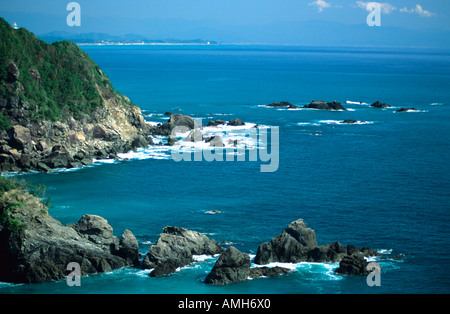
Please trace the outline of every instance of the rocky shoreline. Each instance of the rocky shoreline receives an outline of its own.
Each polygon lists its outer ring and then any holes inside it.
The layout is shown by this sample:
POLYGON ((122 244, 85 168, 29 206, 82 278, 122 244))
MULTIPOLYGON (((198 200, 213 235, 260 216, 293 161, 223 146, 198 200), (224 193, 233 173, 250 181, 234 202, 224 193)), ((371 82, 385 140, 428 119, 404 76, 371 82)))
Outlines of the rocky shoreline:
POLYGON ((96 215, 85 215, 77 222, 65 226, 49 215, 47 207, 36 197, 20 189, 13 189, 2 194, 0 205, 1 218, 0 227, 0 281, 16 283, 34 283, 64 280, 68 274, 66 268, 69 263, 76 262, 81 266, 81 275, 106 272, 126 266, 142 269, 150 269, 149 277, 160 277, 172 274, 179 268, 194 263, 194 255, 205 255, 219 257, 205 280, 205 284, 222 285, 263 277, 271 277, 289 273, 291 270, 277 266, 272 268, 269 264, 274 262, 287 263, 309 262, 332 263, 340 262, 340 266, 335 272, 342 275, 367 275, 367 264, 365 257, 378 255, 378 251, 368 248, 359 249, 352 245, 344 246, 338 242, 318 246, 314 230, 308 228, 301 218, 292 222, 277 236, 259 246, 252 264, 249 254, 241 252, 234 246, 225 247, 214 240, 199 232, 173 226, 166 226, 154 245, 150 246, 148 252, 142 257, 139 251, 139 245, 132 231, 125 230, 119 239, 113 233, 113 229, 104 218, 96 215))

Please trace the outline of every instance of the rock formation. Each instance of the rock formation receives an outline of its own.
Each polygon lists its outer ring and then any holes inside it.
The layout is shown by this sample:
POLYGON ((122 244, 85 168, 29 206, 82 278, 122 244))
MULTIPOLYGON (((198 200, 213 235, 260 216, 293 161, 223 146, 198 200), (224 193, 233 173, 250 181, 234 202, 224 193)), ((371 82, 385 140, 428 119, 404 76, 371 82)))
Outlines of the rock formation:
POLYGON ((138 242, 130 230, 125 230, 120 240, 113 235, 113 229, 104 218, 93 215, 84 215, 76 224, 65 226, 49 215, 46 207, 35 197, 22 190, 14 189, 4 193, 1 198, 0 209, 1 216, 0 227, 0 281, 19 283, 32 283, 45 282, 64 279, 68 274, 66 268, 69 263, 75 262, 80 265, 82 275, 101 272, 107 272, 120 267, 139 264, 138 242))
POLYGON ((387 104, 379 102, 380 101, 378 101, 374 102, 371 106, 370 104, 370 107, 379 108, 390 108, 391 106, 387 104))
POLYGON ((309 104, 304 106, 303 108, 315 109, 330 110, 347 110, 346 108, 341 105, 342 104, 336 101, 329 102, 321 101, 313 101, 309 104))
POLYGON ((165 227, 156 244, 151 246, 143 261, 142 266, 143 269, 154 269, 149 275, 153 277, 158 277, 172 273, 178 268, 189 264, 193 262, 193 255, 213 255, 221 253, 223 250, 216 241, 209 238, 201 233, 178 227, 169 226, 165 227))
POLYGON ((378 255, 377 251, 369 248, 365 248, 359 249, 352 245, 345 246, 338 242, 334 242, 329 244, 318 246, 314 230, 308 228, 302 219, 298 219, 288 225, 281 234, 271 239, 271 241, 263 243, 259 246, 254 261, 257 264, 263 265, 273 262, 283 262, 296 263, 305 261, 308 262, 340 262, 346 256, 350 255, 373 256, 378 255))

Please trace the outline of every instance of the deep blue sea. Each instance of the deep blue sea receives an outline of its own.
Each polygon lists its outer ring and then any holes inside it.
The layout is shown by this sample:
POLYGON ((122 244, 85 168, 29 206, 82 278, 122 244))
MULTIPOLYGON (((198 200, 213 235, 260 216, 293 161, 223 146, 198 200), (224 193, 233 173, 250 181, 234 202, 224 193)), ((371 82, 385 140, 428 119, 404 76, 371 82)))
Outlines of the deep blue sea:
POLYGON ((290 274, 274 278, 261 278, 224 286, 211 286, 203 282, 218 257, 199 256, 196 262, 164 278, 150 278, 147 271, 126 267, 109 273, 82 277, 80 287, 69 287, 65 281, 41 284, 0 284, 0 293, 329 293, 450 293, 450 287, 450 52, 437 50, 370 48, 323 48, 288 46, 226 46, 81 46, 109 77, 116 89, 140 106, 149 123, 165 122, 168 117, 162 115, 167 111, 190 115, 203 121, 239 118, 247 123, 245 127, 210 130, 224 134, 224 139, 236 138, 250 146, 257 144, 245 135, 254 124, 270 129, 279 126, 279 165, 275 172, 260 172, 263 161, 174 161, 168 148, 152 147, 122 156, 123 161, 104 160, 82 169, 46 174, 26 174, 26 179, 46 186, 53 205, 49 213, 64 224, 77 222, 83 214, 95 214, 106 218, 119 238, 124 229, 130 229, 138 239, 142 255, 156 242, 165 225, 173 225, 202 232, 220 243, 224 242, 254 256, 259 244, 277 236, 292 221, 302 218, 316 233, 319 245, 336 241, 361 247, 372 247, 384 254, 375 260, 381 264, 381 286, 368 287, 365 277, 335 275, 336 263, 304 263, 284 265, 293 269, 290 274), (313 100, 340 101, 349 111, 291 110, 264 107, 272 102, 288 101, 301 107, 313 100), (392 108, 378 109, 368 106, 377 100, 390 104, 392 108), (415 107, 416 111, 395 113, 401 107, 415 107), (357 124, 340 124, 345 119, 359 120, 357 124), (398 254, 405 254, 402 259, 393 259, 398 254))

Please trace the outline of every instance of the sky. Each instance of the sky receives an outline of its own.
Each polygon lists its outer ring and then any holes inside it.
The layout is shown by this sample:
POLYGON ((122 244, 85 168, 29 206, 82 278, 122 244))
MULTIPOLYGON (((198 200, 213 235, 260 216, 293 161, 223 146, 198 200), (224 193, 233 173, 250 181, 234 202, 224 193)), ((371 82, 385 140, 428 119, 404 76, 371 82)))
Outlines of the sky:
POLYGON ((12 23, 16 22, 19 27, 25 27, 38 35, 53 32, 86 33, 96 32, 114 35, 137 34, 156 39, 208 39, 223 42, 258 43, 274 43, 316 45, 336 45, 340 44, 355 45, 384 44, 388 46, 396 44, 403 45, 450 47, 450 0, 388 0, 379 2, 381 10, 380 16, 381 25, 373 27, 367 26, 367 1, 345 0, 78 0, 81 10, 81 26, 68 26, 66 20, 69 13, 66 9, 69 0, 0 0, 0 16, 12 23))

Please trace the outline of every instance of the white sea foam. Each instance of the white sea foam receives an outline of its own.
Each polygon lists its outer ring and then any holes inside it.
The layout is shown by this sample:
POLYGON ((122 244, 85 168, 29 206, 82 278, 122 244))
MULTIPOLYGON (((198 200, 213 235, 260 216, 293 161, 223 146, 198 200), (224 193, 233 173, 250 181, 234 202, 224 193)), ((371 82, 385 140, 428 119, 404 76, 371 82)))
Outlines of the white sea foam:
POLYGON ((375 122, 371 121, 358 121, 354 123, 343 123, 342 124, 343 120, 319 120, 321 121, 317 121, 321 124, 325 124, 342 125, 357 125, 372 124, 375 122))
POLYGON ((364 102, 349 101, 346 101, 347 104, 351 104, 362 105, 369 105, 368 103, 364 102))
POLYGON ((93 159, 93 162, 94 164, 97 163, 112 164, 116 162, 116 160, 114 159, 93 159))

